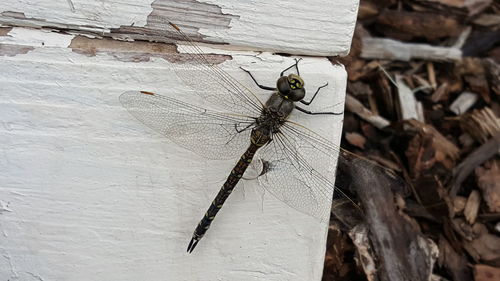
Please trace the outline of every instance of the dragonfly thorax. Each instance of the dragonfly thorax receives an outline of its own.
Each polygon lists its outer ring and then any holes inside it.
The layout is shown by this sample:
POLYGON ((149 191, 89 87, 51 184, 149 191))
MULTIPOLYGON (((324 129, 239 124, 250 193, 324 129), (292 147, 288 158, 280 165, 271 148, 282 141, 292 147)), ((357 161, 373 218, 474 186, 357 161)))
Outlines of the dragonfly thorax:
MULTIPOLYGON (((251 134, 252 142, 256 145, 258 136, 260 142, 267 142, 271 139, 272 135, 278 132, 280 127, 285 123, 285 121, 289 114, 290 110, 283 110, 289 107, 281 107, 269 106, 264 108, 261 114, 256 121, 256 127, 252 131, 252 136, 251 134), (267 139, 262 137, 266 135, 267 139)), ((287 101, 280 97, 276 92, 268 101, 267 105, 273 101, 282 100, 281 105, 290 103, 293 104, 291 101, 287 101)))
POLYGON ((287 76, 283 76, 278 79, 277 84, 277 88, 279 93, 283 98, 291 100, 295 102, 299 101, 303 99, 305 95, 304 82, 300 76, 296 74, 290 74, 287 76))

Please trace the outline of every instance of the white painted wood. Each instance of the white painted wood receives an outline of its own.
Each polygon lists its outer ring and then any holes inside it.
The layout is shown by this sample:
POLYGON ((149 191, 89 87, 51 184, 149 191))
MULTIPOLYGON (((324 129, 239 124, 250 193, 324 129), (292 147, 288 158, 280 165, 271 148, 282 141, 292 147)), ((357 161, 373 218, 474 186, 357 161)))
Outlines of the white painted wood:
MULTIPOLYGON (((67 47, 74 36, 20 28, 14 28, 0 38, 0 197, 0 280, 187 280, 321 280, 328 222, 320 222, 289 207, 263 191, 256 181, 244 181, 235 190, 194 252, 189 255, 185 251, 194 229, 237 159, 226 161, 209 161, 179 147, 137 121, 119 105, 118 96, 126 90, 148 90, 189 101, 193 95, 171 72, 172 65, 160 57, 135 54, 128 56, 110 50, 83 55, 67 47), (132 61, 132 57, 150 59, 132 61)), ((324 82, 330 83, 311 108, 342 111, 346 82, 346 73, 342 66, 334 66, 325 58, 304 58, 300 67, 309 93, 324 82)), ((231 52, 232 59, 224 62, 221 66, 265 99, 267 94, 254 86, 249 77, 239 69, 240 65, 254 71, 264 84, 273 85, 280 70, 293 63, 293 59, 265 53, 231 52)), ((339 144, 342 117, 310 116, 294 111, 292 118, 339 144)), ((83 3, 73 1, 77 11, 83 3)))
POLYGON ((151 31, 161 28, 151 17, 172 21, 183 26, 188 33, 198 41, 223 43, 242 50, 254 50, 307 55, 336 56, 346 55, 349 50, 356 20, 358 0, 338 0, 334 1, 324 0, 298 1, 289 0, 271 1, 260 0, 244 1, 222 0, 139 0, 105 1, 93 0, 85 1, 69 0, 27 1, 4 0, 0 6, 0 24, 18 26, 29 26, 63 28, 79 32, 91 33, 95 35, 119 38, 152 39, 151 31))

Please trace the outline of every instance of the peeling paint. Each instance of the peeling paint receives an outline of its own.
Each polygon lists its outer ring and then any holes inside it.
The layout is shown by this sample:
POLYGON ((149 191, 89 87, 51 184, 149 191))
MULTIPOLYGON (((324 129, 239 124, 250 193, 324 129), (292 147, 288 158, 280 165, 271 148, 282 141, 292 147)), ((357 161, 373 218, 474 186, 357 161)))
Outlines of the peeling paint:
MULTIPOLYGON (((181 62, 190 60, 190 55, 178 54, 176 45, 141 41, 128 42, 109 39, 97 39, 80 36, 76 36, 71 42, 69 46, 74 52, 91 57, 100 53, 112 55, 114 57, 118 60, 126 62, 145 62, 150 61, 152 57, 157 57, 162 58, 170 62, 181 62)), ((232 59, 230 55, 207 55, 208 59, 212 62, 217 64, 232 59)))
POLYGON ((24 13, 20 12, 12 11, 5 11, 0 13, 0 24, 4 24, 10 26, 22 27, 35 28, 51 28, 55 29, 60 32, 66 32, 75 31, 81 34, 90 33, 97 35, 109 35, 109 29, 104 28, 100 26, 90 25, 81 25, 47 21, 46 19, 42 18, 30 17, 26 17, 24 13))
POLYGON ((81 36, 76 36, 71 42, 69 46, 75 52, 89 56, 95 56, 98 52, 111 53, 125 52, 132 53, 166 54, 176 53, 176 46, 161 43, 141 42, 131 42, 119 41, 105 38, 101 39, 90 38, 81 36))
POLYGON ((165 23, 169 21, 176 23, 185 32, 193 38, 203 41, 209 38, 197 32, 200 28, 220 29, 229 29, 230 27, 231 20, 240 18, 239 16, 226 13, 223 13, 221 7, 214 4, 204 3, 193 0, 155 0, 151 6, 153 10, 147 19, 147 28, 161 30, 165 23), (189 20, 188 26, 181 23, 186 23, 186 16, 189 20))
POLYGON ((122 26, 119 28, 111 29, 111 34, 125 34, 126 36, 135 40, 148 40, 172 43, 172 38, 177 38, 176 34, 168 33, 168 27, 166 27, 169 21, 176 23, 191 38, 196 41, 208 43, 221 44, 228 44, 219 38, 207 36, 200 33, 199 30, 205 28, 221 30, 230 28, 231 20, 240 18, 239 16, 221 12, 221 7, 213 4, 204 3, 193 0, 155 0, 151 5, 153 11, 147 16, 147 23, 144 27, 128 26, 122 26), (189 21, 185 20, 189 17, 189 21))
POLYGON ((8 36, 8 34, 12 29, 12 27, 0 27, 0 36, 8 36))
POLYGON ((1 13, 0 14, 1 15, 6 17, 10 17, 18 19, 26 19, 26 17, 24 13, 23 12, 9 11, 5 11, 1 13))
POLYGON ((31 46, 25 46, 6 44, 0 44, 0 56, 15 56, 21 54, 26 54, 31 51, 35 48, 31 46))
POLYGON ((22 46, 41 47, 43 46, 48 47, 61 47, 66 48, 74 37, 74 35, 67 35, 56 32, 53 32, 53 30, 40 29, 32 28, 23 28, 15 27, 8 33, 8 37, 0 37, 0 44, 10 44, 22 46))

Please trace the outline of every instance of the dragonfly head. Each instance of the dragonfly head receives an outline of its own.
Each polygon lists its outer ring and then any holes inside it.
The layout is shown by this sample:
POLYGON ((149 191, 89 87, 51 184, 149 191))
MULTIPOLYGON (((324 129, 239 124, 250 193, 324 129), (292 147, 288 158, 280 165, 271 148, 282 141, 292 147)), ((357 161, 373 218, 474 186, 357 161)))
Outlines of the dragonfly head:
POLYGON ((295 102, 299 101, 303 99, 305 95, 304 82, 300 76, 296 74, 290 74, 287 76, 283 76, 278 79, 277 84, 277 88, 280 95, 286 99, 289 99, 295 102))

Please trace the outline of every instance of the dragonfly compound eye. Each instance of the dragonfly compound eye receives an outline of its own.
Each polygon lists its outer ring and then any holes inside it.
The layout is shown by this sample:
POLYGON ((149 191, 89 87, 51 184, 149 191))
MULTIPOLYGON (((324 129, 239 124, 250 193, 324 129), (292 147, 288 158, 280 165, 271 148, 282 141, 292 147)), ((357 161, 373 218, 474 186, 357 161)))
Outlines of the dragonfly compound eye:
POLYGON ((287 76, 280 77, 277 82, 277 87, 279 92, 281 96, 287 99, 294 101, 299 101, 303 99, 305 95, 304 82, 301 77, 295 74, 291 74, 287 76))
POLYGON ((288 74, 287 80, 291 90, 302 89, 304 85, 304 82, 300 76, 295 74, 290 74, 289 76, 288 74))
POLYGON ((288 94, 289 98, 293 101, 299 101, 303 99, 305 95, 304 82, 301 77, 295 74, 291 74, 287 76, 287 81, 290 89, 290 93, 288 94))

